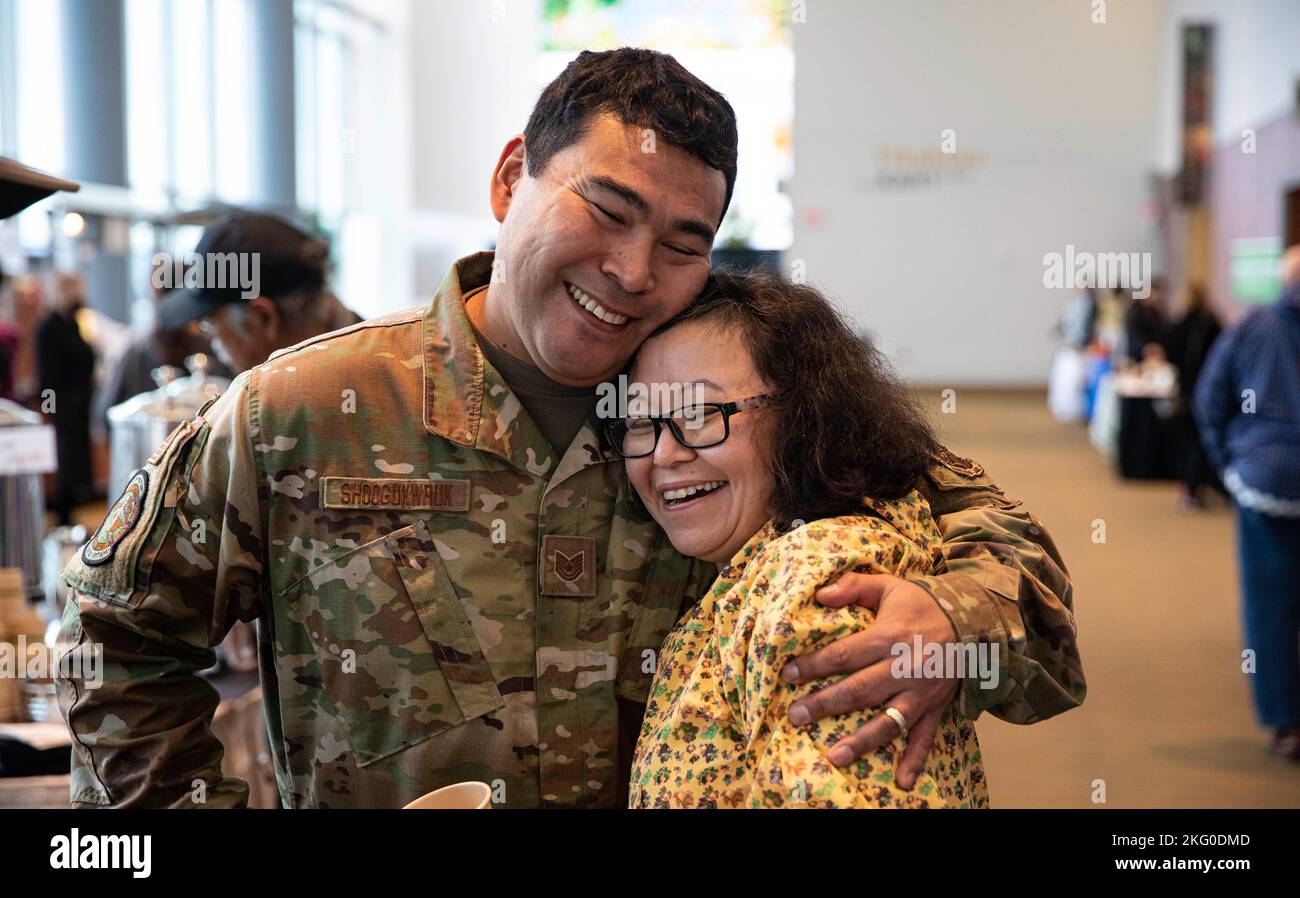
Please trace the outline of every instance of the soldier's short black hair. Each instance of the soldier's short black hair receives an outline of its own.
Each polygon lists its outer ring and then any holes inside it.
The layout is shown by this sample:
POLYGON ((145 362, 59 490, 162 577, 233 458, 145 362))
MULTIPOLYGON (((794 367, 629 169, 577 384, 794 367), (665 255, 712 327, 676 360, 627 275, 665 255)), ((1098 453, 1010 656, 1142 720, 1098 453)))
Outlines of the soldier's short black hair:
POLYGON ((542 92, 525 127, 526 155, 529 173, 535 177, 543 171, 553 155, 583 138, 592 115, 610 113, 626 124, 653 130, 656 139, 677 147, 725 175, 726 187, 723 214, 731 200, 737 169, 737 129, 734 111, 724 96, 690 73, 671 55, 645 49, 627 47, 603 52, 583 51, 542 92))

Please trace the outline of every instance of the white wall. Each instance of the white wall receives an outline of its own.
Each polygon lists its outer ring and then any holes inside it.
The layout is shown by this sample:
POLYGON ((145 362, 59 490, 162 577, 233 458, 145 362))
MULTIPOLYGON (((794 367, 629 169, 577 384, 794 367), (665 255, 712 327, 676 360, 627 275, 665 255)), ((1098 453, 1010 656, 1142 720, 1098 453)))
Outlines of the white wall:
POLYGON ((1181 166, 1181 27, 1185 24, 1215 24, 1215 43, 1212 60, 1214 79, 1211 115, 1215 145, 1240 141, 1242 128, 1256 127, 1293 108, 1295 86, 1300 76, 1300 2, 1296 0, 1164 0, 1160 38, 1161 52, 1157 161, 1161 172, 1171 175, 1181 166))
POLYGON ((416 304, 420 300, 411 264, 412 252, 411 230, 413 162, 412 120, 412 54, 407 38, 411 31, 412 12, 424 4, 419 0, 351 0, 351 6, 385 26, 384 43, 366 45, 363 58, 369 70, 366 83, 351 86, 354 91, 346 108, 345 133, 360 149, 359 156, 366 161, 356 171, 358 194, 365 199, 358 208, 351 209, 337 238, 342 262, 335 278, 335 290, 346 305, 364 317, 373 317, 416 304), (374 81, 389 80, 382 92, 374 91, 374 81), (376 51, 387 54, 382 60, 373 58, 376 51))
POLYGON ((412 4, 409 40, 412 57, 414 239, 416 243, 416 289, 425 296, 435 290, 452 261, 459 256, 489 246, 498 228, 488 204, 491 172, 507 139, 523 130, 536 97, 533 74, 538 49, 537 18, 540 4, 531 0, 476 0, 468 3, 418 0, 412 4))
POLYGON ((809 279, 842 300, 910 379, 939 384, 1044 384, 1056 339, 1051 330, 1070 294, 1042 287, 1043 257, 1072 243, 1080 250, 1107 252, 1152 250, 1151 224, 1144 215, 1147 173, 1153 168, 1159 3, 1108 3, 1106 24, 1092 24, 1090 3, 1007 0, 986 3, 821 1, 807 4, 807 22, 795 25, 796 80, 794 204, 796 241, 789 257, 804 261, 809 279), (943 129, 955 129, 958 152, 982 153, 985 161, 967 181, 907 192, 885 192, 873 186, 879 146, 938 151, 943 129))

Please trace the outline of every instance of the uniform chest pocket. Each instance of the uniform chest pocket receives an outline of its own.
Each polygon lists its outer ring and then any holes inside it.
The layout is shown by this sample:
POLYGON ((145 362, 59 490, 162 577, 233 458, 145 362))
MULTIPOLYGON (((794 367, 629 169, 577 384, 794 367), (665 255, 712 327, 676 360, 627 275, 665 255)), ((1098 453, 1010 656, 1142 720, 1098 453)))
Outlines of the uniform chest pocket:
MULTIPOLYGON (((360 767, 366 765, 505 705, 463 605, 442 565, 428 529, 421 521, 323 562, 283 592, 291 617, 302 629, 293 636, 280 633, 281 643, 309 639, 315 656, 320 686, 314 697, 321 712, 339 720, 348 732, 351 749, 360 767)), ((300 684, 312 678, 297 674, 300 684)))

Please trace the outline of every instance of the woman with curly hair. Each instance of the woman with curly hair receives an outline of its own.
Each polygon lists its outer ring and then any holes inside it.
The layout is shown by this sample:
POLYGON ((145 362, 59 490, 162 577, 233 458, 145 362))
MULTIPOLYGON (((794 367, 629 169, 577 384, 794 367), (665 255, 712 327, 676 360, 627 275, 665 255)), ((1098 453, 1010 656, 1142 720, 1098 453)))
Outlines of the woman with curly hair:
POLYGON ((988 802, 974 726, 952 707, 944 715, 924 772, 910 791, 897 787, 892 777, 907 742, 895 708, 847 712, 799 728, 788 719, 789 705, 828 683, 789 684, 780 674, 790 659, 871 626, 875 614, 862 606, 827 608, 814 601, 815 590, 847 571, 914 576, 936 572, 941 536, 925 499, 914 489, 939 446, 922 413, 876 349, 855 332, 819 292, 768 273, 715 273, 698 300, 644 343, 632 366, 631 379, 646 390, 649 414, 612 421, 609 433, 640 499, 681 553, 720 564, 720 576, 702 599, 685 614, 663 645, 633 761, 631 807, 984 807, 988 802), (833 745, 881 713, 894 718, 900 732, 890 745, 846 763, 833 745), (691 403, 675 408, 657 407, 667 384, 686 384, 691 403))

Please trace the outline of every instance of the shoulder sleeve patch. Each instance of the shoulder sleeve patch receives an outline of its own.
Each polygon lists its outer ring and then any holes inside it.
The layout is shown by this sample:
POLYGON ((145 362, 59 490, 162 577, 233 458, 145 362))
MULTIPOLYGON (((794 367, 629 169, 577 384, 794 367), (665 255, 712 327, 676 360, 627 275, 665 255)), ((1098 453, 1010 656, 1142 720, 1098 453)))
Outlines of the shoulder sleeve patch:
POLYGON ((111 559, 118 544, 131 533, 141 516, 144 509, 149 487, 149 473, 143 467, 135 472, 119 497, 111 507, 102 523, 83 549, 82 559, 87 565, 94 566, 102 565, 111 559))
POLYGON ((175 509, 164 501, 182 470, 177 464, 186 446, 204 429, 200 419, 189 419, 176 428, 145 465, 132 475, 122 493, 109 509, 103 521, 79 553, 71 558, 61 573, 61 580, 71 588, 110 603, 128 606, 137 593, 137 583, 145 581, 163 531, 170 525, 175 509))

